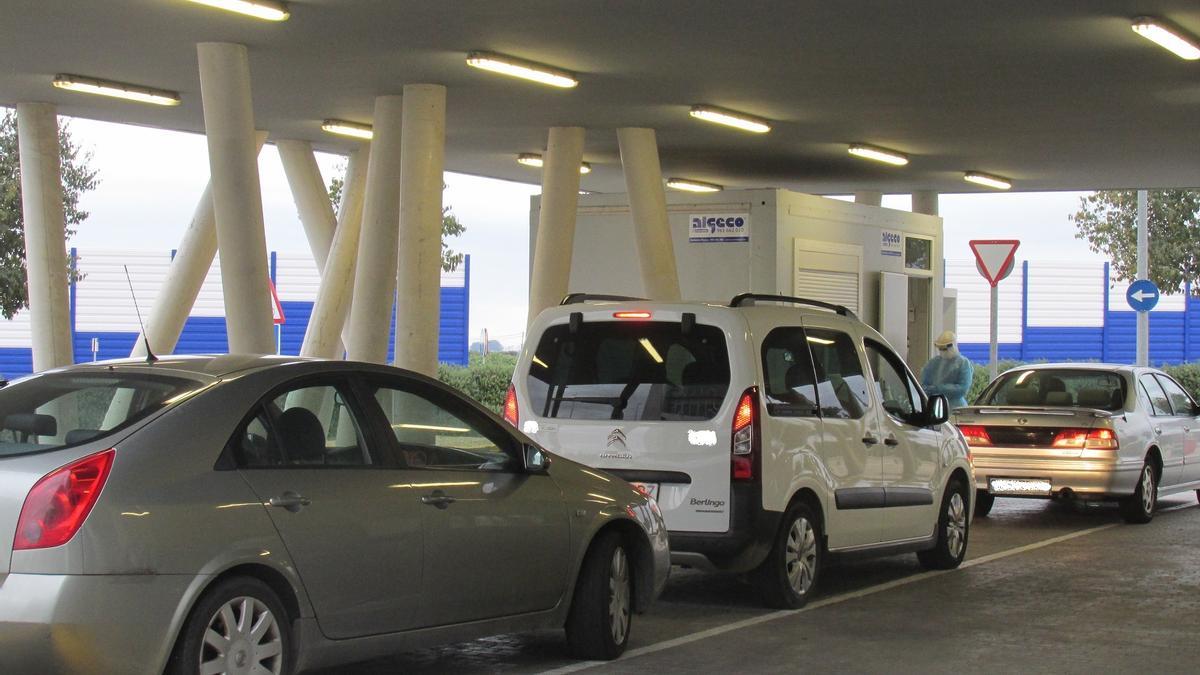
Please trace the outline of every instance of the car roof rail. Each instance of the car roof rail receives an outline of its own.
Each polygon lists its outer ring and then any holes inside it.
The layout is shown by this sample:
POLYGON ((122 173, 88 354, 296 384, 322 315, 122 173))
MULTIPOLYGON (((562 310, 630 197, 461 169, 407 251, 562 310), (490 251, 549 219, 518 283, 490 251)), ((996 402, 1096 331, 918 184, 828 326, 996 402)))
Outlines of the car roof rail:
POLYGON ((579 292, 566 295, 559 304, 562 306, 581 303, 603 301, 645 301, 648 299, 639 297, 603 294, 595 294, 579 292))
POLYGON ((753 293, 743 293, 732 298, 729 304, 730 307, 739 307, 759 301, 789 303, 817 307, 835 312, 839 315, 857 319, 856 315, 845 306, 817 300, 775 294, 753 293))

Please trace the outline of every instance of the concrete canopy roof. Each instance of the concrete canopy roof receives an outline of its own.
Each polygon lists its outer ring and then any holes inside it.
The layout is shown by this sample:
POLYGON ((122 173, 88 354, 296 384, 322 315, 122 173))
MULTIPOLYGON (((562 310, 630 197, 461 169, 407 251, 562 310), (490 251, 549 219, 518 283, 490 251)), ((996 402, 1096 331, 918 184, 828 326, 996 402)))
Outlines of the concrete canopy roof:
POLYGON ((324 117, 370 123, 374 95, 399 92, 406 83, 438 83, 448 86, 447 170, 538 183, 539 174, 514 162, 517 153, 542 151, 548 126, 576 125, 588 128, 585 158, 594 168, 581 187, 604 192, 624 191, 614 128, 641 125, 657 129, 664 173, 737 187, 783 187, 820 194, 861 190, 966 192, 980 189, 961 181, 964 170, 979 170, 1012 178, 1016 190, 1200 186, 1200 61, 1185 62, 1132 33, 1129 19, 1145 13, 1169 20, 1194 36, 1200 33, 1200 5, 1194 0, 1017 0, 1003 2, 848 0, 833 2, 564 1, 477 2, 366 0, 292 0, 290 20, 279 24, 254 20, 179 0, 9 0, 0 31, 0 105, 43 100, 58 104, 60 114, 203 133, 195 43, 209 41, 241 42, 250 50, 256 122, 275 137, 312 140, 321 149, 347 153, 355 143, 320 131, 324 117), (558 66, 578 73, 577 89, 559 90, 485 73, 464 65, 470 50, 487 50, 558 66), (180 91, 182 106, 162 108, 52 89, 55 73, 70 73, 180 91), (700 102, 767 117, 775 127, 770 134, 752 135, 690 119, 687 109, 700 102), (866 142, 908 153, 912 164, 897 169, 848 156, 846 144, 866 142))

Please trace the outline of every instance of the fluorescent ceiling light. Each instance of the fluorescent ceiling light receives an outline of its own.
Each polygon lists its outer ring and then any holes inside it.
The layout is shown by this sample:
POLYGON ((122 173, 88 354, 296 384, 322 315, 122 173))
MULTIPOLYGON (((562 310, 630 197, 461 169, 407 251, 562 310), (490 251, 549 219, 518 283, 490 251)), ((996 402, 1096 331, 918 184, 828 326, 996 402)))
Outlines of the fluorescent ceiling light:
MULTIPOLYGON (((522 153, 517 156, 517 162, 523 165, 536 168, 542 168, 544 164, 542 155, 534 153, 522 153)), ((587 174, 591 172, 591 166, 586 162, 581 162, 580 169, 580 174, 587 174)))
POLYGON ((690 111, 690 115, 695 118, 714 123, 732 127, 755 133, 765 133, 771 130, 770 125, 763 119, 737 112, 706 105, 694 105, 690 111))
POLYGON ((139 102, 165 106, 175 106, 180 104, 180 96, 178 92, 157 89, 124 83, 68 74, 57 74, 53 81, 53 86, 60 89, 106 96, 139 102))
POLYGON ((283 21, 288 19, 290 15, 286 5, 281 2, 276 2, 269 0, 188 0, 194 3, 270 21, 283 21))
POLYGON ((976 184, 1001 190, 1009 190, 1012 186, 1011 180, 1006 178, 990 174, 974 171, 969 171, 964 174, 964 180, 976 184))
POLYGON ((524 79, 559 88, 572 88, 578 85, 578 81, 572 73, 541 64, 494 53, 476 51, 468 54, 467 64, 473 67, 513 77, 524 79))
POLYGON ((717 192, 722 190, 723 186, 717 184, 672 177, 668 179, 666 184, 670 188, 689 192, 706 193, 717 192))
POLYGON ((639 342, 654 361, 660 364, 664 362, 662 357, 655 348, 648 338, 640 338, 639 342))
POLYGON ((330 133, 368 140, 373 139, 373 126, 337 119, 327 119, 323 121, 321 128, 325 131, 330 133))
POLYGON ((901 153, 874 146, 862 144, 851 144, 848 150, 849 154, 859 157, 897 166, 903 166, 909 163, 908 157, 901 153))
POLYGON ((1150 17, 1138 17, 1132 21, 1132 30, 1139 35, 1155 43, 1182 58, 1186 60, 1195 60, 1200 59, 1200 47, 1195 39, 1191 38, 1178 29, 1169 26, 1163 21, 1150 17))

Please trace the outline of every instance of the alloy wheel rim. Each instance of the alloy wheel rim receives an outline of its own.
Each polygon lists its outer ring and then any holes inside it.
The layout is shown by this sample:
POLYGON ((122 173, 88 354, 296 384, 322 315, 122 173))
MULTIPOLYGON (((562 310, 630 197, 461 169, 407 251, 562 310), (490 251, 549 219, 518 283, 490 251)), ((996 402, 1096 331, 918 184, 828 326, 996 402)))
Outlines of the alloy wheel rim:
POLYGON ((278 621, 266 604, 255 598, 247 596, 240 596, 227 601, 212 616, 205 630, 199 656, 198 672, 202 675, 243 675, 267 673, 279 675, 283 668, 283 641, 278 621))
POLYGON ((1144 511, 1148 514, 1153 511, 1155 497, 1153 469, 1148 465, 1143 468, 1142 483, 1142 504, 1144 511))
POLYGON ((815 531, 806 517, 799 517, 793 522, 788 534, 785 556, 786 571, 791 588, 800 596, 804 596, 811 588, 815 578, 817 559, 817 548, 815 531))
POLYGON ((628 562, 623 548, 619 547, 614 551, 610 564, 609 583, 609 611, 610 629, 613 640, 618 645, 623 643, 629 629, 631 605, 630 601, 631 595, 628 562))
POLYGON ((946 533, 948 550, 953 558, 958 558, 961 554, 965 545, 967 523, 965 503, 960 493, 954 492, 950 498, 947 509, 947 516, 946 533))

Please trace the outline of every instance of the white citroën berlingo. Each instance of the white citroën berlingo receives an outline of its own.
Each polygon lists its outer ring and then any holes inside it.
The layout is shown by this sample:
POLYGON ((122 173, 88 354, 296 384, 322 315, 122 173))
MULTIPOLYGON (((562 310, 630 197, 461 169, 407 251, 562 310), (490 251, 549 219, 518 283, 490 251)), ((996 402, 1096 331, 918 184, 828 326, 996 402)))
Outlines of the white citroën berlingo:
POLYGON ((768 606, 800 608, 814 592, 827 554, 916 552, 926 568, 955 568, 964 558, 975 490, 968 449, 961 435, 949 424, 946 398, 926 395, 902 360, 880 335, 840 305, 783 296, 743 293, 727 304, 649 301, 615 296, 572 294, 534 320, 505 401, 505 418, 552 451, 630 481, 656 499, 668 525, 673 562, 694 567, 748 573, 768 606))

